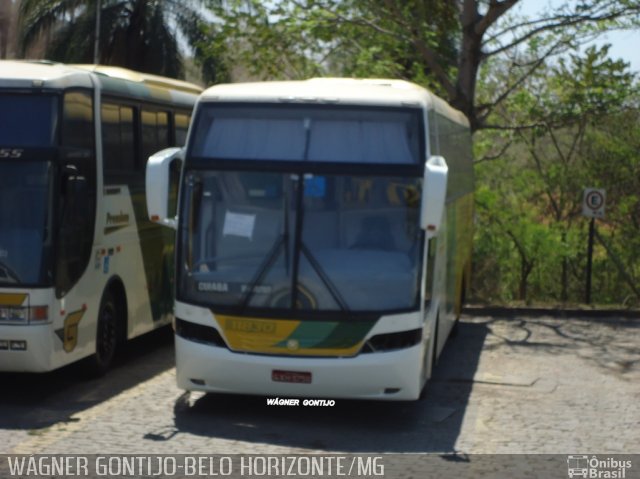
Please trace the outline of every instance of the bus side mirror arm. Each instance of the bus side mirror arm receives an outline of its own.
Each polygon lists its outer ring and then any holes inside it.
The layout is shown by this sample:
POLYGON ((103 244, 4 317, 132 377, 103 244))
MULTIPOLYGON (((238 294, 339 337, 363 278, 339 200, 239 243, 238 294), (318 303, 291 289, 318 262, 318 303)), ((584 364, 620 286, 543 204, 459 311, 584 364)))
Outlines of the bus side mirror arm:
POLYGON ((181 148, 173 147, 161 151, 149 157, 146 168, 146 183, 145 188, 148 214, 151 221, 171 228, 176 229, 177 225, 176 218, 168 218, 169 197, 170 183, 170 165, 175 160, 183 161, 185 151, 181 148))
POLYGON ((421 228, 426 231, 427 238, 435 237, 441 225, 445 205, 448 174, 448 167, 444 158, 440 156, 432 156, 426 161, 424 174, 420 224, 421 228))

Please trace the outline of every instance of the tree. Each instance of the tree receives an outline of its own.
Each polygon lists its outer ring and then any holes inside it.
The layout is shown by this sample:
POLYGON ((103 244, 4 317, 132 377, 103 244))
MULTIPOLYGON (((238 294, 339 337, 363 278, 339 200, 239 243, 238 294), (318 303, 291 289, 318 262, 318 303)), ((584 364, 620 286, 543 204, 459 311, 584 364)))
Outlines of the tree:
POLYGON ((96 7, 100 5, 99 63, 119 66, 172 77, 182 77, 184 70, 180 46, 181 40, 191 46, 203 40, 202 17, 203 0, 186 1, 174 0, 74 0, 23 0, 20 6, 20 43, 23 52, 45 33, 50 39, 46 54, 49 59, 65 62, 94 63, 94 43, 96 32, 96 7))
POLYGON ((226 37, 240 38, 239 47, 253 69, 267 76, 299 76, 314 72, 376 76, 382 73, 388 76, 400 76, 432 87, 452 105, 466 114, 474 131, 489 126, 488 118, 498 106, 551 56, 571 50, 606 29, 627 28, 637 24, 640 7, 639 0, 577 0, 552 9, 535 19, 517 18, 508 13, 519 0, 369 0, 284 0, 266 3, 255 0, 226 1, 217 11, 227 26, 226 37), (519 74, 508 84, 500 85, 485 102, 477 103, 476 92, 478 74, 483 64, 495 58, 506 59, 519 74), (536 56, 522 60, 523 52, 534 46, 536 56))
MULTIPOLYGON (((574 54, 551 65, 545 65, 531 75, 495 110, 491 119, 508 126, 508 130, 484 130, 476 135, 476 146, 480 155, 492 160, 477 163, 478 184, 477 207, 479 222, 476 258, 481 271, 486 266, 502 273, 506 286, 489 293, 502 298, 580 300, 584 293, 585 242, 587 221, 581 216, 582 191, 587 186, 604 187, 609 194, 606 219, 602 221, 599 238, 607 249, 597 251, 594 264, 594 284, 598 284, 599 300, 621 302, 630 295, 636 294, 635 282, 640 264, 631 252, 639 234, 638 221, 632 219, 640 210, 637 193, 640 164, 636 156, 638 105, 637 85, 625 62, 608 58, 608 47, 591 47, 582 55, 574 54), (504 248, 505 238, 511 243, 511 248, 504 248), (621 130, 620 121, 628 126, 621 130), (495 150, 487 155, 484 149, 495 150)), ((494 66, 489 80, 482 82, 479 98, 491 93, 494 84, 507 83, 512 72, 507 63, 494 66)))

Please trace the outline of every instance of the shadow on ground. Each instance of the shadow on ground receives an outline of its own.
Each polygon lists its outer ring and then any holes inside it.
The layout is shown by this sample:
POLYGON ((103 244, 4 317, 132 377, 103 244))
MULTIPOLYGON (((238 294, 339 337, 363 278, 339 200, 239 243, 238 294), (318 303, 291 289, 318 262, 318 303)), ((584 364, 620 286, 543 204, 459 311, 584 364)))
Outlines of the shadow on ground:
POLYGON ((0 398, 0 429, 21 429, 28 430, 44 428, 59 422, 73 422, 72 416, 76 413, 101 403, 138 384, 174 366, 173 337, 171 329, 167 327, 132 340, 125 346, 112 369, 105 376, 98 378, 88 378, 86 373, 82 370, 82 363, 74 364, 49 373, 0 373, 0 383, 2 387, 0 398))
POLYGON ((458 336, 450 338, 442 354, 424 400, 415 402, 381 402, 337 400, 335 407, 281 407, 267 406, 265 397, 208 394, 192 401, 186 392, 175 403, 175 418, 176 434, 183 432, 203 436, 313 450, 351 452, 455 452, 455 443, 460 432, 473 381, 460 381, 459 378, 473 378, 487 332, 485 324, 460 323, 458 336))
POLYGON ((639 318, 613 317, 608 316, 581 318, 552 318, 545 316, 521 317, 517 316, 509 318, 478 318, 488 329, 490 339, 483 348, 487 351, 507 348, 512 350, 531 349, 546 355, 566 354, 569 350, 596 365, 610 374, 615 374, 624 380, 626 374, 640 365, 640 343, 637 339, 640 326, 639 318))

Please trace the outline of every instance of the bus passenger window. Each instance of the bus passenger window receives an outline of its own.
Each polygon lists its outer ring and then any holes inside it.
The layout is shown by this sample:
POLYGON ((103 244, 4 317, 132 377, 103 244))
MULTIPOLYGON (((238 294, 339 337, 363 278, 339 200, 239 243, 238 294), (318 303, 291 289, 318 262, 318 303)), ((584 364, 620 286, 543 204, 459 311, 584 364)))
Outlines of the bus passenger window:
POLYGON ((176 113, 174 118, 175 130, 175 146, 184 146, 186 142, 186 139, 190 120, 189 116, 184 114, 176 113))
POLYGON ((121 153, 125 167, 129 171, 135 168, 136 149, 134 127, 135 129, 134 118, 134 108, 121 106, 120 109, 120 129, 121 153))
POLYGON ((170 146, 169 129, 169 120, 168 113, 164 112, 158 112, 156 117, 157 119, 157 141, 156 146, 157 150, 161 150, 166 148, 170 146))
POLYGON ((168 119, 168 113, 151 111, 143 109, 141 114, 142 128, 142 155, 143 165, 146 165, 147 159, 155 153, 170 146, 168 119))
POLYGON ((88 92, 67 92, 64 97, 64 103, 62 129, 62 142, 63 146, 75 148, 93 149, 95 132, 93 123, 92 100, 88 92))
POLYGON ((111 172, 130 173, 134 171, 135 165, 135 151, 134 118, 133 108, 109 103, 103 103, 101 110, 103 141, 103 155, 104 169, 111 172))

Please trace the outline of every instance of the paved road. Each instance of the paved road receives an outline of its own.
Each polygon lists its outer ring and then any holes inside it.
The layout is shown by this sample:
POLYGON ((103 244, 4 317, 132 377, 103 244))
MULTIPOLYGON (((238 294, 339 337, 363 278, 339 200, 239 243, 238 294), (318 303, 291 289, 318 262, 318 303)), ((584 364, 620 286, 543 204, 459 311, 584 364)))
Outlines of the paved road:
POLYGON ((448 342, 425 400, 417 403, 380 403, 338 400, 333 408, 269 407, 262 397, 186 394, 176 388, 171 337, 169 331, 159 332, 132 342, 120 364, 101 381, 80 379, 74 366, 46 375, 0 375, 0 453, 149 454, 153 453, 226 454, 232 453, 419 452, 591 454, 640 453, 640 320, 559 319, 543 317, 523 318, 463 317, 459 334, 448 342))

